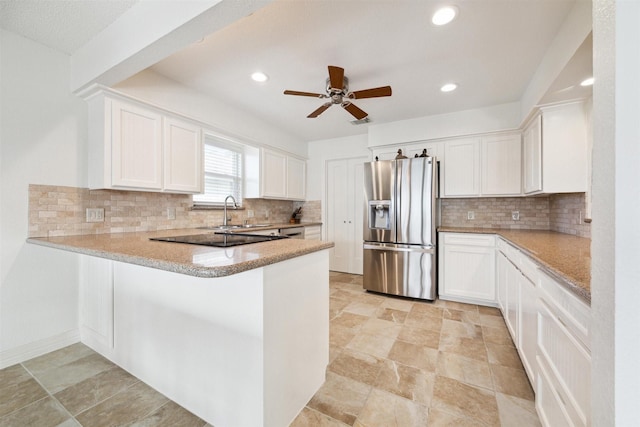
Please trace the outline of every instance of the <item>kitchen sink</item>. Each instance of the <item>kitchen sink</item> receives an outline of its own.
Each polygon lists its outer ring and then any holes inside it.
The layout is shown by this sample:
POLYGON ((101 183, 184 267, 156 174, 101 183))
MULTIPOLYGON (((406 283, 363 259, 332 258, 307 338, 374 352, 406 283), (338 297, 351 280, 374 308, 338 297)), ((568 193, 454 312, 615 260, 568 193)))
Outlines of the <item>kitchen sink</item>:
POLYGON ((255 224, 237 225, 228 225, 208 226, 198 227, 198 229, 213 230, 219 231, 224 230, 235 230, 239 229, 258 228, 269 227, 273 224, 255 224))

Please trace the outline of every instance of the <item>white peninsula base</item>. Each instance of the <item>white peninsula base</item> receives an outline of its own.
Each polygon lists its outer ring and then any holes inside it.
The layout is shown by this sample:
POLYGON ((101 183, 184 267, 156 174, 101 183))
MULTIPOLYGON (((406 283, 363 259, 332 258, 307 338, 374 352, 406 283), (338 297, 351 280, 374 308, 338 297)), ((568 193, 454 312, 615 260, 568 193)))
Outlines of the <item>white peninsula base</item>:
POLYGON ((201 278, 88 256, 84 256, 81 335, 83 342, 201 418, 216 426, 287 426, 323 383, 329 355, 329 295, 328 250, 323 250, 259 268, 220 278, 201 278))

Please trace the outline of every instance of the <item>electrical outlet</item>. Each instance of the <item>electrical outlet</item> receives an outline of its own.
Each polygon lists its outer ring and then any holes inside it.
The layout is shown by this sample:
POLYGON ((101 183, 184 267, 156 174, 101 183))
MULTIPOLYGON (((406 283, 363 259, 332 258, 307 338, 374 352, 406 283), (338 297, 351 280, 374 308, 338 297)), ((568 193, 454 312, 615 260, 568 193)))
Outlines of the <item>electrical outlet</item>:
POLYGON ((519 211, 512 211, 511 213, 511 217, 513 221, 519 221, 520 217, 519 215, 519 211))
POLYGON ((104 222, 104 208, 87 208, 86 211, 86 222, 104 222))
POLYGON ((176 208, 174 207, 168 207, 167 210, 167 219, 171 220, 175 220, 176 218, 176 208))
POLYGON ((252 210, 247 210, 247 217, 249 218, 253 218, 254 216, 254 211, 252 210))
POLYGON ((474 220, 475 218, 475 216, 474 211, 468 211, 467 215, 467 219, 470 220, 474 220))
POLYGON ((267 208, 267 210, 265 210, 265 218, 268 219, 270 214, 270 212, 267 208))

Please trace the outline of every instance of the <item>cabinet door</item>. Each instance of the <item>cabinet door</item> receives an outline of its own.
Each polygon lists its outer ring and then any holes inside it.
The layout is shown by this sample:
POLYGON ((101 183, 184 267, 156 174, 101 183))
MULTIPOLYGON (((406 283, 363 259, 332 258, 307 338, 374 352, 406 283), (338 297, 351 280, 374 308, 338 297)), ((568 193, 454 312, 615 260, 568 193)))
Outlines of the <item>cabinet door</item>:
POLYGON ((535 284, 522 274, 519 274, 520 284, 520 304, 519 308, 520 330, 520 341, 519 346, 522 362, 532 386, 535 391, 536 375, 537 370, 536 363, 537 335, 537 294, 535 284))
POLYGON ((282 198, 287 198, 287 177, 286 173, 287 165, 287 156, 283 154, 266 149, 262 149, 261 173, 262 193, 263 197, 282 198))
POLYGON ((524 173, 524 193, 534 193, 542 190, 542 121, 541 116, 537 116, 534 120, 525 130, 523 136, 524 153, 523 157, 524 173))
POLYGON ((112 187, 162 190, 162 118, 160 114, 134 105, 114 100, 112 104, 112 124, 111 128, 112 158, 112 181, 112 187))
POLYGON ((506 311, 505 322, 515 344, 518 345, 520 325, 519 319, 520 303, 520 281, 519 279, 520 273, 512 263, 508 262, 506 273, 506 311))
POLYGON ((495 287, 495 248, 453 245, 444 244, 443 263, 444 282, 440 293, 441 297, 455 297, 495 303, 496 298, 495 287))
POLYGON ((520 134, 514 135, 482 138, 482 186, 481 191, 482 195, 517 195, 521 194, 521 182, 522 176, 521 165, 522 161, 521 156, 521 139, 520 134))
POLYGON ((539 368, 547 372, 553 389, 560 398, 563 405, 563 410, 571 420, 571 425, 582 426, 589 425, 591 401, 591 355, 563 324, 561 319, 545 301, 541 300, 538 315, 538 326, 539 330, 538 347, 539 368))
POLYGON ((104 354, 110 352, 114 344, 113 328, 114 324, 113 313, 113 261, 84 255, 81 256, 80 285, 80 330, 82 342, 104 354))
POLYGON ((501 252, 497 252, 496 265, 496 290, 498 305, 504 316, 506 313, 507 289, 507 283, 506 285, 508 264, 509 262, 506 258, 501 252))
POLYGON ((467 196, 478 196, 480 193, 480 139, 466 139, 449 141, 444 143, 444 154, 445 162, 443 166, 444 176, 444 197, 467 196))
POLYGON ((165 118, 164 125, 164 190, 191 193, 202 193, 203 182, 202 167, 202 145, 201 128, 192 124, 171 118, 165 118))
POLYGON ((291 157, 287 157, 287 197, 291 199, 304 200, 306 196, 306 162, 303 160, 291 157))

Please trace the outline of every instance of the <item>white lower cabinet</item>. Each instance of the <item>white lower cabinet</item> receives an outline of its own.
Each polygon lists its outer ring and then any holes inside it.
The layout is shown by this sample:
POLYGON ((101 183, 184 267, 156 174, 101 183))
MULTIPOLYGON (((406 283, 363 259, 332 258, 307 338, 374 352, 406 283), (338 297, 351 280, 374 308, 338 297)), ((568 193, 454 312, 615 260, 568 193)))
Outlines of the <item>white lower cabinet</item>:
POLYGON ((590 426, 590 401, 591 395, 590 376, 591 362, 589 346, 590 307, 554 279, 541 271, 527 255, 498 238, 497 271, 498 302, 504 316, 506 324, 516 346, 522 362, 536 395, 536 408, 542 424, 549 427, 562 426, 590 426))
POLYGON ((540 399, 536 399, 536 406, 543 425, 548 426, 566 425, 579 426, 590 426, 591 375, 591 359, 589 343, 589 315, 590 307, 564 289, 557 286, 552 278, 541 272, 537 325, 538 329, 537 360, 538 368, 536 392, 542 394, 540 399))
POLYGON ((321 234, 322 230, 322 226, 306 226, 305 229, 305 240, 322 240, 322 236, 321 234))
POLYGON ((495 236, 488 234, 456 233, 440 233, 439 284, 439 295, 442 299, 496 306, 495 268, 495 236))

